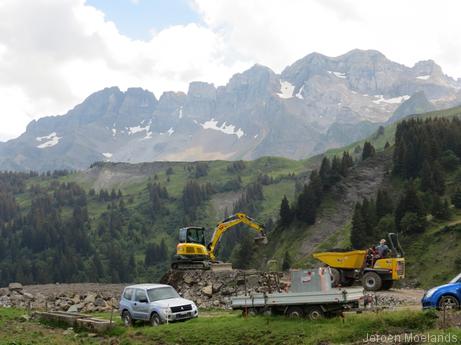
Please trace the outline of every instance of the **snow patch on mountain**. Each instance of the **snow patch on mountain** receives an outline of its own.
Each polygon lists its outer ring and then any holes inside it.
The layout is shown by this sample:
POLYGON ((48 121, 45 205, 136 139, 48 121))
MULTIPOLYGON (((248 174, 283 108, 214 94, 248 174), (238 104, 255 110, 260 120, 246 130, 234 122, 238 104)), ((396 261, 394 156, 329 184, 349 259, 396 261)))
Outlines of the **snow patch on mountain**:
POLYGON ((109 158, 108 159, 112 157, 114 155, 112 153, 106 152, 107 153, 102 153, 102 154, 105 158, 109 158))
POLYGON ((339 72, 335 71, 326 71, 330 74, 334 74, 337 78, 346 79, 346 73, 339 72))
POLYGON ((49 134, 50 135, 40 137, 36 137, 36 140, 40 142, 47 140, 45 142, 38 145, 37 144, 37 148, 43 149, 44 148, 48 148, 54 146, 59 143, 59 140, 63 137, 58 137, 56 132, 53 132, 49 134))
POLYGON ((240 139, 244 134, 243 130, 240 127, 237 131, 235 126, 231 124, 227 125, 225 121, 221 126, 218 127, 218 121, 213 118, 212 119, 207 121, 201 125, 203 129, 210 129, 219 131, 225 134, 231 135, 235 135, 240 139))
POLYGON ((418 76, 415 78, 422 80, 427 80, 432 76, 428 75, 421 75, 423 76, 418 76))
POLYGON ((302 94, 302 93, 304 89, 304 85, 302 85, 302 86, 298 92, 295 96, 300 99, 304 99, 304 98, 302 94))
POLYGON ((386 103, 391 104, 399 104, 409 99, 410 97, 409 95, 405 95, 387 99, 385 99, 383 95, 375 95, 374 97, 378 98, 377 100, 373 100, 373 103, 378 104, 386 103))
POLYGON ((131 135, 135 134, 139 132, 145 131, 146 133, 148 132, 150 128, 150 124, 144 127, 141 127, 140 125, 132 127, 128 127, 127 130, 128 130, 128 134, 131 135))
POLYGON ((174 129, 171 127, 167 132, 170 137, 174 132, 174 129))
POLYGON ((181 119, 182 119, 183 115, 183 106, 180 106, 179 109, 179 113, 178 118, 181 119))
POLYGON ((281 86, 280 88, 280 92, 276 94, 281 98, 284 99, 288 99, 293 97, 293 93, 295 88, 296 87, 287 81, 283 81, 281 80, 279 81, 281 86))

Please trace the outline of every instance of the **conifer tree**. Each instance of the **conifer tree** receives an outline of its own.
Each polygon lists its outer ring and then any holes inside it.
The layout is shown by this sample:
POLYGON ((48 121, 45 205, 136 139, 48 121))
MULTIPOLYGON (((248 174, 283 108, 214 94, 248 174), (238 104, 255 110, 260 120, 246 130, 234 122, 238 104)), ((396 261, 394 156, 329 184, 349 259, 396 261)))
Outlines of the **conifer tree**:
POLYGON ((365 160, 375 155, 375 149, 373 145, 369 142, 367 140, 364 144, 362 152, 362 160, 365 160))
POLYGON ((452 196, 452 202, 456 208, 460 209, 461 207, 461 189, 459 188, 458 187, 452 196))
POLYGON ((352 226, 350 238, 351 244, 354 249, 362 249, 368 246, 366 239, 366 225, 363 218, 362 212, 362 208, 359 202, 355 206, 352 221, 352 226))
POLYGON ((286 272, 287 271, 291 268, 292 262, 290 261, 292 261, 288 251, 285 251, 285 252, 282 264, 282 271, 286 272))
POLYGON ((290 224, 292 222, 293 214, 289 204, 289 202, 286 196, 284 194, 280 207, 280 213, 279 211, 281 225, 286 226, 290 224))

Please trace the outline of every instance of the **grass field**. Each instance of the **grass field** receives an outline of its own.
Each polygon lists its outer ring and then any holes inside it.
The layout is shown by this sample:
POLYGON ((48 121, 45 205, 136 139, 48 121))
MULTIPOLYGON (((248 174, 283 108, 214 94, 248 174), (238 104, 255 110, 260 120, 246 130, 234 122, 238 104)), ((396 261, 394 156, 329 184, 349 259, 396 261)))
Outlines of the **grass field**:
MULTIPOLYGON (((265 316, 244 318, 237 312, 213 311, 203 312, 198 319, 165 325, 155 328, 142 324, 137 324, 133 327, 125 328, 118 321, 115 327, 105 335, 95 337, 84 332, 74 332, 33 321, 21 323, 20 318, 24 312, 16 309, 0 309, 0 344, 138 344, 177 344, 181 345, 210 344, 228 345, 239 344, 341 344, 362 343, 364 339, 372 335, 433 334, 449 334, 461 341, 461 329, 438 330, 436 326, 437 322, 435 314, 416 311, 407 311, 355 314, 346 315, 344 319, 337 318, 317 321, 309 321, 265 316)), ((453 342, 436 342, 443 345, 453 342)), ((98 315, 107 318, 107 313, 98 315)))

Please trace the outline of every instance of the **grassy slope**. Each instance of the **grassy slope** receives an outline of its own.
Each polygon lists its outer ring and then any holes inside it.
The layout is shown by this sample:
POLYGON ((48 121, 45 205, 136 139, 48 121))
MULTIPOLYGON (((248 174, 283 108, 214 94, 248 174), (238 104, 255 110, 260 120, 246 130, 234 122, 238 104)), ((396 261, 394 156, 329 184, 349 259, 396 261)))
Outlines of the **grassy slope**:
MULTIPOLYGON (((135 223, 138 218, 149 224, 147 236, 140 233, 134 235, 138 238, 138 243, 153 242, 159 243, 163 238, 172 252, 175 247, 179 227, 186 225, 183 220, 184 216, 180 203, 183 189, 188 180, 193 178, 194 171, 190 172, 186 168, 194 163, 174 162, 162 163, 162 168, 147 173, 141 168, 134 172, 127 174, 122 165, 108 163, 97 169, 93 167, 93 172, 82 172, 58 178, 59 182, 76 182, 88 192, 92 188, 102 187, 109 190, 113 188, 121 190, 126 207, 129 211, 129 221, 125 226, 124 232, 127 239, 134 240, 128 233, 129 222, 135 223), (148 193, 146 187, 149 181, 157 182, 166 187, 170 196, 165 206, 169 213, 161 216, 154 223, 150 223, 147 216, 143 210, 148 207, 149 202, 148 193), (166 169, 170 165, 174 171, 173 175, 167 176, 166 169)), ((294 190, 295 180, 287 176, 291 174, 306 174, 309 168, 309 162, 303 161, 297 161, 281 158, 266 157, 253 161, 245 162, 245 168, 239 174, 242 181, 242 189, 233 192, 236 200, 246 185, 255 181, 259 175, 266 174, 275 179, 274 183, 263 187, 264 198, 256 214, 250 215, 265 223, 269 218, 275 219, 278 214, 280 202, 284 194, 292 200, 294 196, 294 190)), ((232 211, 234 200, 227 200, 228 193, 219 193, 213 195, 211 200, 202 206, 198 212, 198 218, 194 223, 212 229, 224 215, 224 211, 217 206, 226 202, 228 213, 232 211)), ((210 161, 208 175, 195 179, 200 183, 209 183, 223 185, 228 181, 236 179, 237 175, 227 170, 231 163, 226 161, 210 161)), ((110 202, 99 201, 97 197, 88 197, 88 210, 92 226, 92 232, 96 230, 100 215, 106 211, 110 202)), ((30 206, 32 197, 29 191, 15 196, 25 214, 30 206)), ((27 180, 27 185, 40 185, 46 188, 54 179, 50 177, 35 177, 27 180)), ((144 246, 134 245, 135 255, 141 263, 144 258, 144 246)), ((71 216, 71 209, 64 207, 61 214, 64 219, 71 216)))
MULTIPOLYGON (((178 162, 163 162, 162 168, 151 174, 141 173, 120 178, 113 178, 112 174, 119 169, 117 164, 105 164, 99 175, 80 173, 60 178, 61 182, 76 181, 86 189, 102 186, 109 189, 114 188, 122 190, 125 200, 132 198, 132 203, 125 202, 133 219, 145 217, 140 210, 148 201, 146 186, 149 179, 153 180, 157 174, 157 181, 167 188, 172 199, 166 204, 171 215, 163 217, 155 223, 149 231, 147 241, 159 241, 164 238, 170 248, 174 248, 178 229, 182 225, 182 216, 179 210, 179 200, 185 184, 192 174, 185 168, 192 163, 178 162), (166 166, 173 166, 174 173, 167 182, 166 166)), ((264 187, 264 199, 257 214, 251 215, 263 222, 270 218, 276 219, 281 199, 285 194, 292 202, 294 198, 294 179, 284 178, 289 174, 306 175, 309 170, 319 164, 321 156, 316 156, 307 160, 297 161, 281 158, 264 157, 254 161, 246 162, 246 167, 240 174, 243 186, 254 181, 259 174, 267 174, 279 180, 275 183, 264 187)), ((414 245, 415 249, 407 247, 409 267, 415 272, 409 271, 409 277, 424 276, 421 281, 424 286, 441 281, 458 270, 451 264, 456 256, 456 250, 445 244, 451 241, 447 234, 439 235, 438 230, 446 224, 432 224, 429 230, 415 241, 409 241, 407 245, 414 245), (453 267, 440 273, 430 264, 437 261, 437 256, 440 251, 444 252, 449 264, 445 267, 453 267), (422 255, 427 257, 425 265, 429 267, 427 271, 419 268, 419 260, 415 260, 422 255)), ((296 252, 297 245, 309 238, 309 228, 294 228, 279 237, 276 245, 270 247, 269 258, 273 256, 281 262, 285 251, 296 252)), ((223 201, 232 206, 233 201, 228 199, 229 195, 224 193, 213 196, 213 201, 203 206, 199 213, 199 217, 195 223, 211 228, 222 218, 223 212, 215 206, 223 201)), ((212 161, 208 163, 210 168, 207 176, 197 179, 202 183, 208 182, 222 184, 237 177, 226 169, 230 163, 225 161, 212 161)), ((319 250, 335 247, 347 246, 350 224, 345 223, 342 228, 320 245, 319 250)), ((378 151, 383 149, 386 142, 393 143, 396 124, 385 127, 384 134, 378 137, 373 135, 366 139, 372 142, 378 151)), ((89 199, 89 213, 91 218, 96 219, 107 209, 107 204, 94 199, 89 199)), ((450 117, 461 114, 461 107, 418 115, 422 118, 439 116, 450 117)), ((331 150, 326 153, 328 157, 346 150, 353 151, 356 146, 362 146, 364 140, 340 149, 331 150)), ((16 195, 19 203, 24 209, 30 205, 30 194, 16 195)), ((327 197, 321 208, 334 212, 337 201, 327 197)), ((297 266, 307 266, 313 263, 311 259, 293 257, 297 266)), ((33 178, 28 181, 28 185, 37 184, 45 185, 51 182, 40 178, 33 178)), ((393 181, 397 190, 401 188, 401 181, 393 181)), ((143 248, 135 255, 142 261, 143 248)), ((450 221, 456 221, 461 216, 457 215, 450 221)), ((71 214, 69 210, 63 210, 64 215, 71 214)), ((237 197, 241 190, 236 193, 237 197)))
MULTIPOLYGON (((278 317, 255 317, 243 318, 238 313, 220 312, 205 312, 197 319, 185 322, 166 325, 154 328, 148 326, 138 325, 132 328, 123 328, 117 318, 117 326, 106 335, 101 337, 91 338, 84 332, 66 335, 62 329, 49 327, 35 322, 19 322, 18 318, 23 312, 18 310, 10 309, 0 309, 0 344, 92 344, 101 343, 140 344, 186 344, 190 345, 199 344, 217 344, 221 345, 234 344, 318 344, 322 343, 337 344, 360 342, 369 335, 380 334, 398 334, 414 332, 413 334, 438 334, 442 332, 436 329, 433 314, 413 311, 384 312, 377 314, 368 313, 359 315, 347 315, 345 319, 338 318, 318 321, 294 320, 278 317)), ((459 329, 445 330, 460 339, 461 333, 459 329)), ((99 315, 107 318, 107 315, 99 315)))

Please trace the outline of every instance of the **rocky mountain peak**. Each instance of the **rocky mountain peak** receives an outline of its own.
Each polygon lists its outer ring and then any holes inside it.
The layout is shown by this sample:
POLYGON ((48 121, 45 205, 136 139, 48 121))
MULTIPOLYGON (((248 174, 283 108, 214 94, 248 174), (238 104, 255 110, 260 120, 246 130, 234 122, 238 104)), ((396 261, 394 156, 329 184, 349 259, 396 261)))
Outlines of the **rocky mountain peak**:
POLYGON ((430 75, 438 76, 442 76, 443 74, 441 67, 432 60, 423 60, 425 61, 420 61, 415 64, 413 68, 414 71, 417 76, 432 76, 430 75))
POLYGON ((196 82, 191 82, 189 85, 189 89, 187 95, 189 97, 193 97, 209 99, 215 99, 216 95, 216 89, 214 85, 209 83, 194 81, 196 82))

